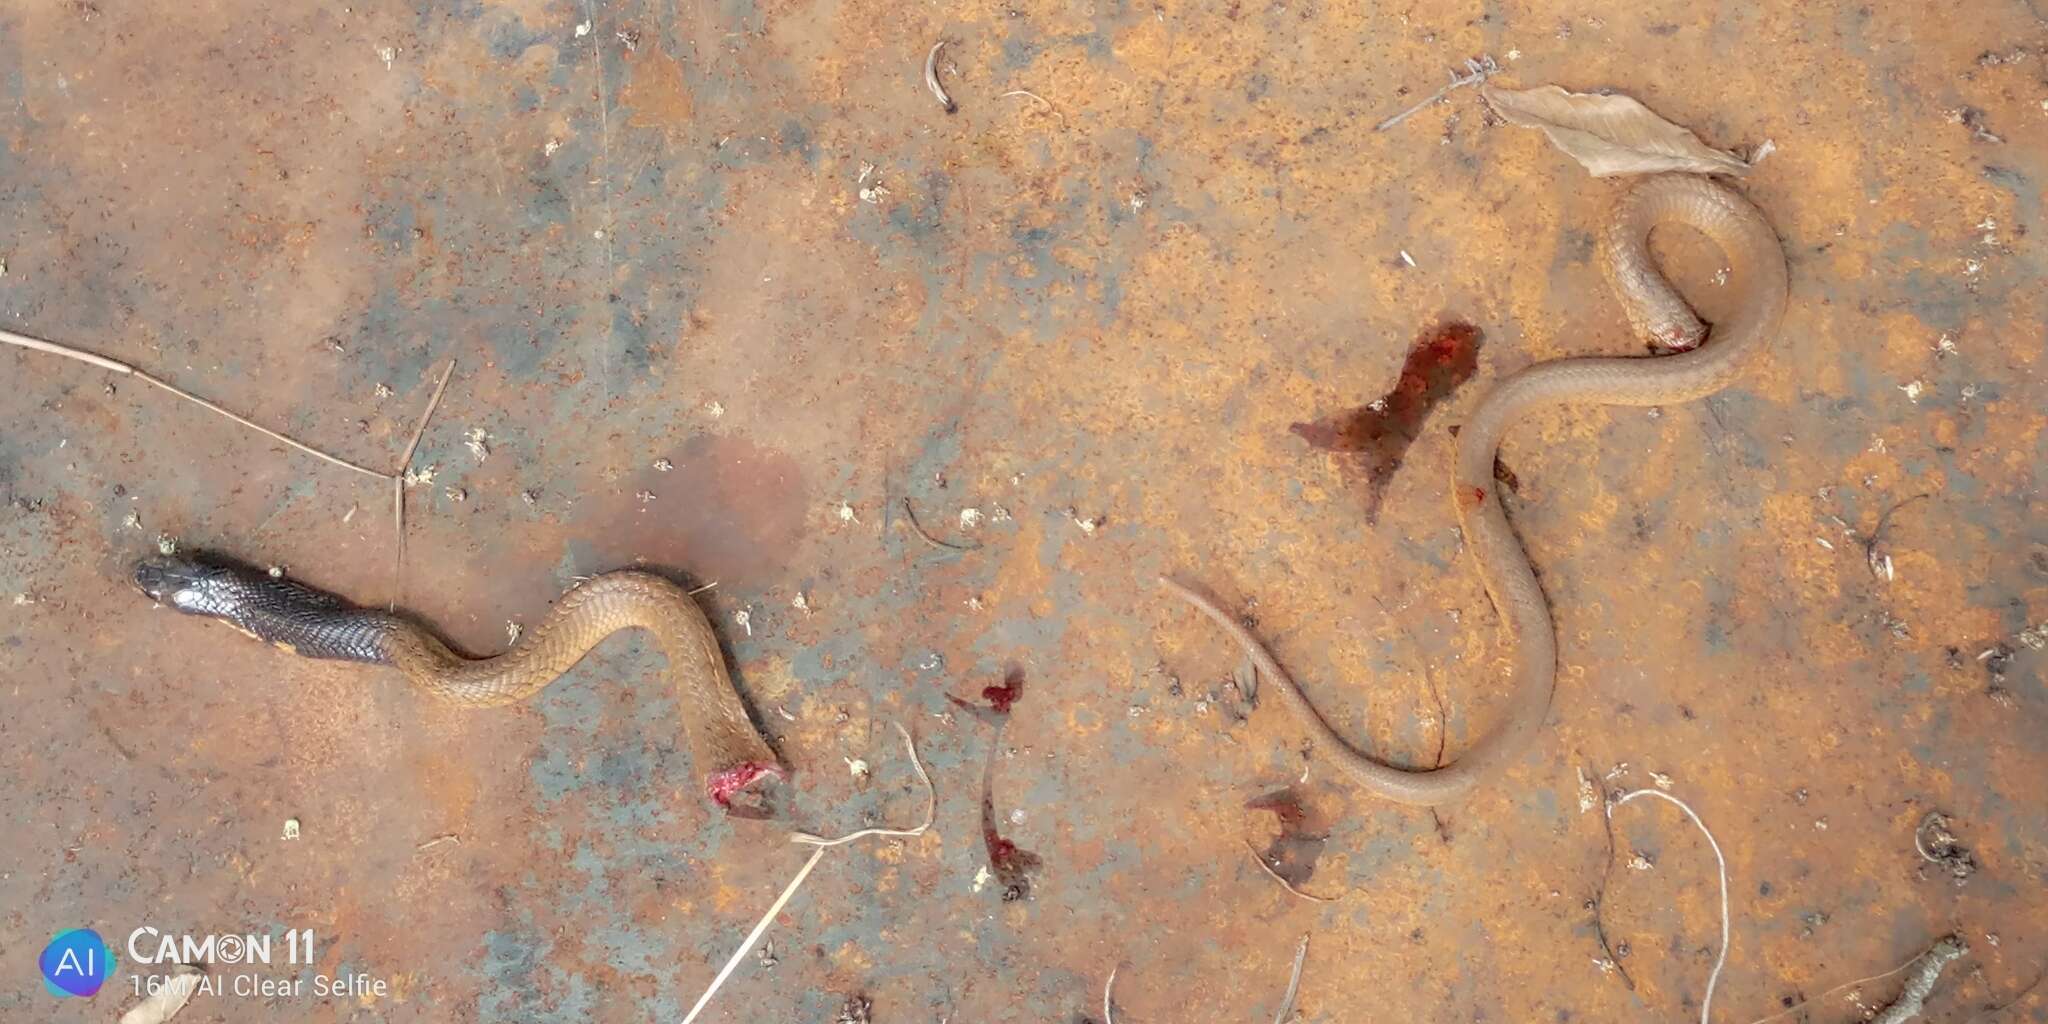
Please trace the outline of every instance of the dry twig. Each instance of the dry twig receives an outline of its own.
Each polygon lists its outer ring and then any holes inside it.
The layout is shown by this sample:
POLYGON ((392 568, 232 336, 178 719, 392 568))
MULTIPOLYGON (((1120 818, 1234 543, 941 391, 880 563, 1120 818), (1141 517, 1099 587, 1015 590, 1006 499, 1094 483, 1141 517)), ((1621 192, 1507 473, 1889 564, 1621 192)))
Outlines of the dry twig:
POLYGON ((1720 890, 1720 946, 1705 988, 1700 1015, 1700 1024, 1708 1024, 1714 990, 1725 963, 1729 944, 1730 926, 1726 861, 1716 839, 1689 805, 1676 797, 1656 789, 1638 789, 1623 794, 1607 806, 1606 813, 1611 816, 1613 809, 1640 797, 1648 796, 1663 800, 1679 808, 1703 834, 1716 858, 1720 890))
POLYGON ((166 382, 128 364, 62 345, 6 331, 0 329, 0 341, 28 349, 62 356, 122 375, 135 377, 300 451, 337 466, 374 477, 387 477, 387 474, 341 459, 258 424, 218 405, 166 382))
POLYGON ((1907 970, 1932 953, 1931 949, 1913 957, 1885 972, 1839 984, 1824 991, 1813 997, 1801 1000, 1773 1014, 1757 1019, 1749 1024, 1770 1024, 1819 1001, 1837 992, 1890 978, 1907 970))
POLYGON ((1303 892, 1290 883, 1273 868, 1249 841, 1245 839, 1244 846, 1263 870, 1292 894, 1303 899, 1321 903, 1330 903, 1339 902, 1341 898, 1321 897, 1303 892))
MULTIPOLYGON (((1604 927, 1604 902, 1607 888, 1610 882, 1616 847, 1611 813, 1603 813, 1603 824, 1607 844, 1600 884, 1591 901, 1597 938, 1604 952, 1604 963, 1611 964, 1630 992, 1635 991, 1636 986, 1606 934, 1604 927)), ((1582 779, 1598 778, 1597 773, 1582 770, 1582 779)))
POLYGON ((1491 55, 1483 55, 1477 59, 1466 59, 1463 64, 1463 74, 1454 69, 1450 74, 1450 82, 1415 105, 1382 121, 1374 127, 1374 132, 1383 132, 1401 123, 1422 110, 1442 100, 1453 90, 1483 83, 1487 78, 1499 73, 1502 69, 1491 55))
POLYGON ((908 523, 917 535, 931 545, 952 551, 971 551, 980 548, 979 543, 966 545, 951 543, 938 539, 928 532, 918 520, 909 497, 905 496, 901 501, 908 523))
POLYGON ((924 81, 929 91, 941 104, 947 114, 951 114, 957 112, 957 105, 946 92, 938 76, 938 58, 947 41, 942 38, 929 51, 924 67, 924 81))
POLYGON ((923 835, 935 821, 936 793, 907 729, 898 723, 896 727, 902 737, 915 769, 927 792, 927 811, 923 822, 911 829, 869 828, 832 839, 801 832, 791 834, 792 842, 814 847, 812 854, 726 962, 683 1020, 682 1024, 692 1024, 750 950, 755 950, 774 919, 794 895, 828 849, 865 837, 876 836, 914 837, 923 835))
POLYGON ((396 535, 396 556, 394 582, 394 595, 390 605, 394 608, 403 595, 405 542, 404 503, 404 476, 411 468, 412 460, 426 428, 442 397, 455 366, 455 360, 451 358, 439 380, 400 460, 397 471, 392 475, 394 499, 394 523, 396 535))
POLYGON ((1940 974, 1947 964, 1967 953, 1969 948, 1957 935, 1944 936, 1913 962, 1915 972, 1904 988, 1900 997, 1872 1020, 1870 1024, 1902 1024, 1920 1013, 1928 996, 1940 974))
POLYGON ((1293 1013, 1298 995, 1300 982, 1310 938, 1309 934, 1304 934, 1298 946, 1288 985, 1274 1020, 1274 1024, 1287 1024, 1288 1019, 1293 1013))

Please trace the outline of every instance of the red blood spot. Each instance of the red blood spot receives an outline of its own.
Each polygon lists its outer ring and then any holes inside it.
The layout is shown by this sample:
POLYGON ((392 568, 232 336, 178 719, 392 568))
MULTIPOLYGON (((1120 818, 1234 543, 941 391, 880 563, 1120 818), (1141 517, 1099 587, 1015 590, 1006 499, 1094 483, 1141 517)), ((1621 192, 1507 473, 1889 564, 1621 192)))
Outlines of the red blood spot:
POLYGON ((981 807, 982 834, 991 871, 1002 887, 1000 895, 1003 902, 1012 902, 1026 898, 1031 892, 1033 872, 1042 864, 1042 859, 1001 835, 999 828, 1000 818, 993 802, 993 778, 1001 745, 1001 728, 999 724, 984 767, 981 807))
POLYGON ((1483 335, 1474 325, 1446 319, 1419 336, 1410 351, 1394 388, 1373 403, 1310 423, 1294 423, 1289 430, 1320 450, 1356 454, 1352 467, 1361 473, 1368 523, 1376 520, 1386 482, 1399 467, 1411 442, 1419 435, 1422 423, 1436 404, 1474 374, 1483 335))
POLYGON ((1291 831, 1301 829, 1308 815, 1292 787, 1257 796, 1246 802, 1245 807, 1252 810, 1263 810, 1272 812, 1284 830, 1291 831))
POLYGON ((986 687, 982 692, 982 696, 996 712, 1007 714, 1018 699, 1022 697, 1024 686, 1024 674, 1020 668, 1012 667, 1007 671, 1002 685, 986 687))
POLYGON ((1281 831, 1268 844, 1261 856, 1266 865, 1294 886, 1305 885, 1311 878, 1328 838, 1327 821, 1310 809, 1297 788, 1291 786, 1253 798, 1245 804, 1246 809, 1268 811, 1275 815, 1281 831))
POLYGON ((955 696, 947 695, 947 699, 957 706, 972 713, 989 724, 998 724, 1006 717, 1023 694, 1025 683, 1024 673, 1020 668, 1013 666, 1007 669, 1002 684, 985 687, 981 691, 981 698, 988 702, 985 709, 955 696))
POLYGON ((764 816, 759 809, 745 806, 735 807, 731 801, 734 796, 750 790, 754 784, 765 779, 783 779, 787 775, 782 767, 773 763, 745 762, 708 776, 705 783, 707 795, 721 807, 740 816, 764 816))
POLYGON ((1485 488, 1476 486, 1469 489, 1464 495, 1465 500, 1468 507, 1476 507, 1484 503, 1487 493, 1485 488))

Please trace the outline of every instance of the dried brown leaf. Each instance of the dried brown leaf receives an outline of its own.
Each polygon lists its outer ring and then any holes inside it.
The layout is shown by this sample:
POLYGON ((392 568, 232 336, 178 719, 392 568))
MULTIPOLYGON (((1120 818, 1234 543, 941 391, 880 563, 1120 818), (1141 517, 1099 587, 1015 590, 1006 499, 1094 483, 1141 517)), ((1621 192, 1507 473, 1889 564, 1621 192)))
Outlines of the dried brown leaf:
POLYGON ((1746 174, 1751 166, 1732 154, 1706 146, 1692 132, 1665 119, 1629 96, 1573 93, 1554 85, 1525 90, 1509 90, 1487 85, 1480 90, 1489 104, 1511 124, 1541 129, 1557 147, 1580 162, 1595 177, 1676 171, 1706 174, 1746 174))
POLYGON ((120 1017, 117 1024, 164 1024, 183 1009, 204 977, 197 968, 181 964, 175 966, 172 973, 163 979, 154 991, 120 1017))

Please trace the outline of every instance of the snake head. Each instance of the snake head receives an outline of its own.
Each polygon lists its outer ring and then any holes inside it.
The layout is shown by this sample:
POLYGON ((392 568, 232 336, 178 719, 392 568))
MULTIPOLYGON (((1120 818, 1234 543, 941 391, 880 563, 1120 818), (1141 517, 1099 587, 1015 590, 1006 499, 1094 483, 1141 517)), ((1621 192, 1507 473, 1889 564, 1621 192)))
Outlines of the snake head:
POLYGON ((232 571, 224 567, 178 558, 147 558, 137 564, 134 573, 134 581, 139 590, 153 601, 191 613, 208 614, 207 605, 217 586, 232 575, 232 571))

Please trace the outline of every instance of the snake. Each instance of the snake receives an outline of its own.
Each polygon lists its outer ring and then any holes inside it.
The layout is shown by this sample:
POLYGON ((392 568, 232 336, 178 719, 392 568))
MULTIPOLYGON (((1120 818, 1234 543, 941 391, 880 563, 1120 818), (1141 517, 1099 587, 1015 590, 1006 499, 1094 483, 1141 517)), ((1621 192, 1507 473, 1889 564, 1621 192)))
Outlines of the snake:
POLYGON ((526 700, 559 679, 611 634, 636 627, 649 633, 664 654, 679 695, 683 727, 707 796, 720 807, 744 818, 765 816, 762 800, 767 782, 786 778, 785 770, 751 719, 727 669, 714 629, 689 592, 661 575, 641 570, 614 571, 576 582, 560 598, 538 626, 522 632, 506 651, 487 658, 467 658, 407 615, 357 607, 339 597, 294 580, 211 557, 164 556, 141 560, 134 569, 134 583, 150 600, 187 614, 221 620, 250 636, 306 658, 365 663, 395 668, 421 693, 444 704, 473 709, 500 707, 526 700))
POLYGON ((1490 728, 1453 760, 1434 768, 1401 768, 1350 746, 1254 634, 1213 599, 1179 580, 1164 576, 1158 582, 1218 625, 1276 687, 1283 701, 1346 775, 1371 792, 1396 802, 1424 806, 1448 803, 1503 772, 1530 747, 1550 710, 1557 668, 1557 646, 1550 608, 1522 544, 1509 525, 1495 481, 1496 453, 1507 430, 1530 412, 1565 405, 1664 406, 1705 398, 1732 383, 1775 336, 1788 303, 1788 273, 1782 244, 1765 216, 1743 196, 1712 179, 1679 173, 1648 177, 1621 197, 1600 229, 1601 266, 1634 332, 1660 354, 1638 357, 1574 357, 1535 363, 1499 381, 1455 435, 1451 490, 1466 547, 1500 619, 1504 645, 1510 652, 1510 676, 1504 709, 1490 728), (1720 247, 1733 280, 1732 313, 1708 329, 1658 267, 1647 245, 1652 231, 1667 224, 1689 226, 1720 247))

